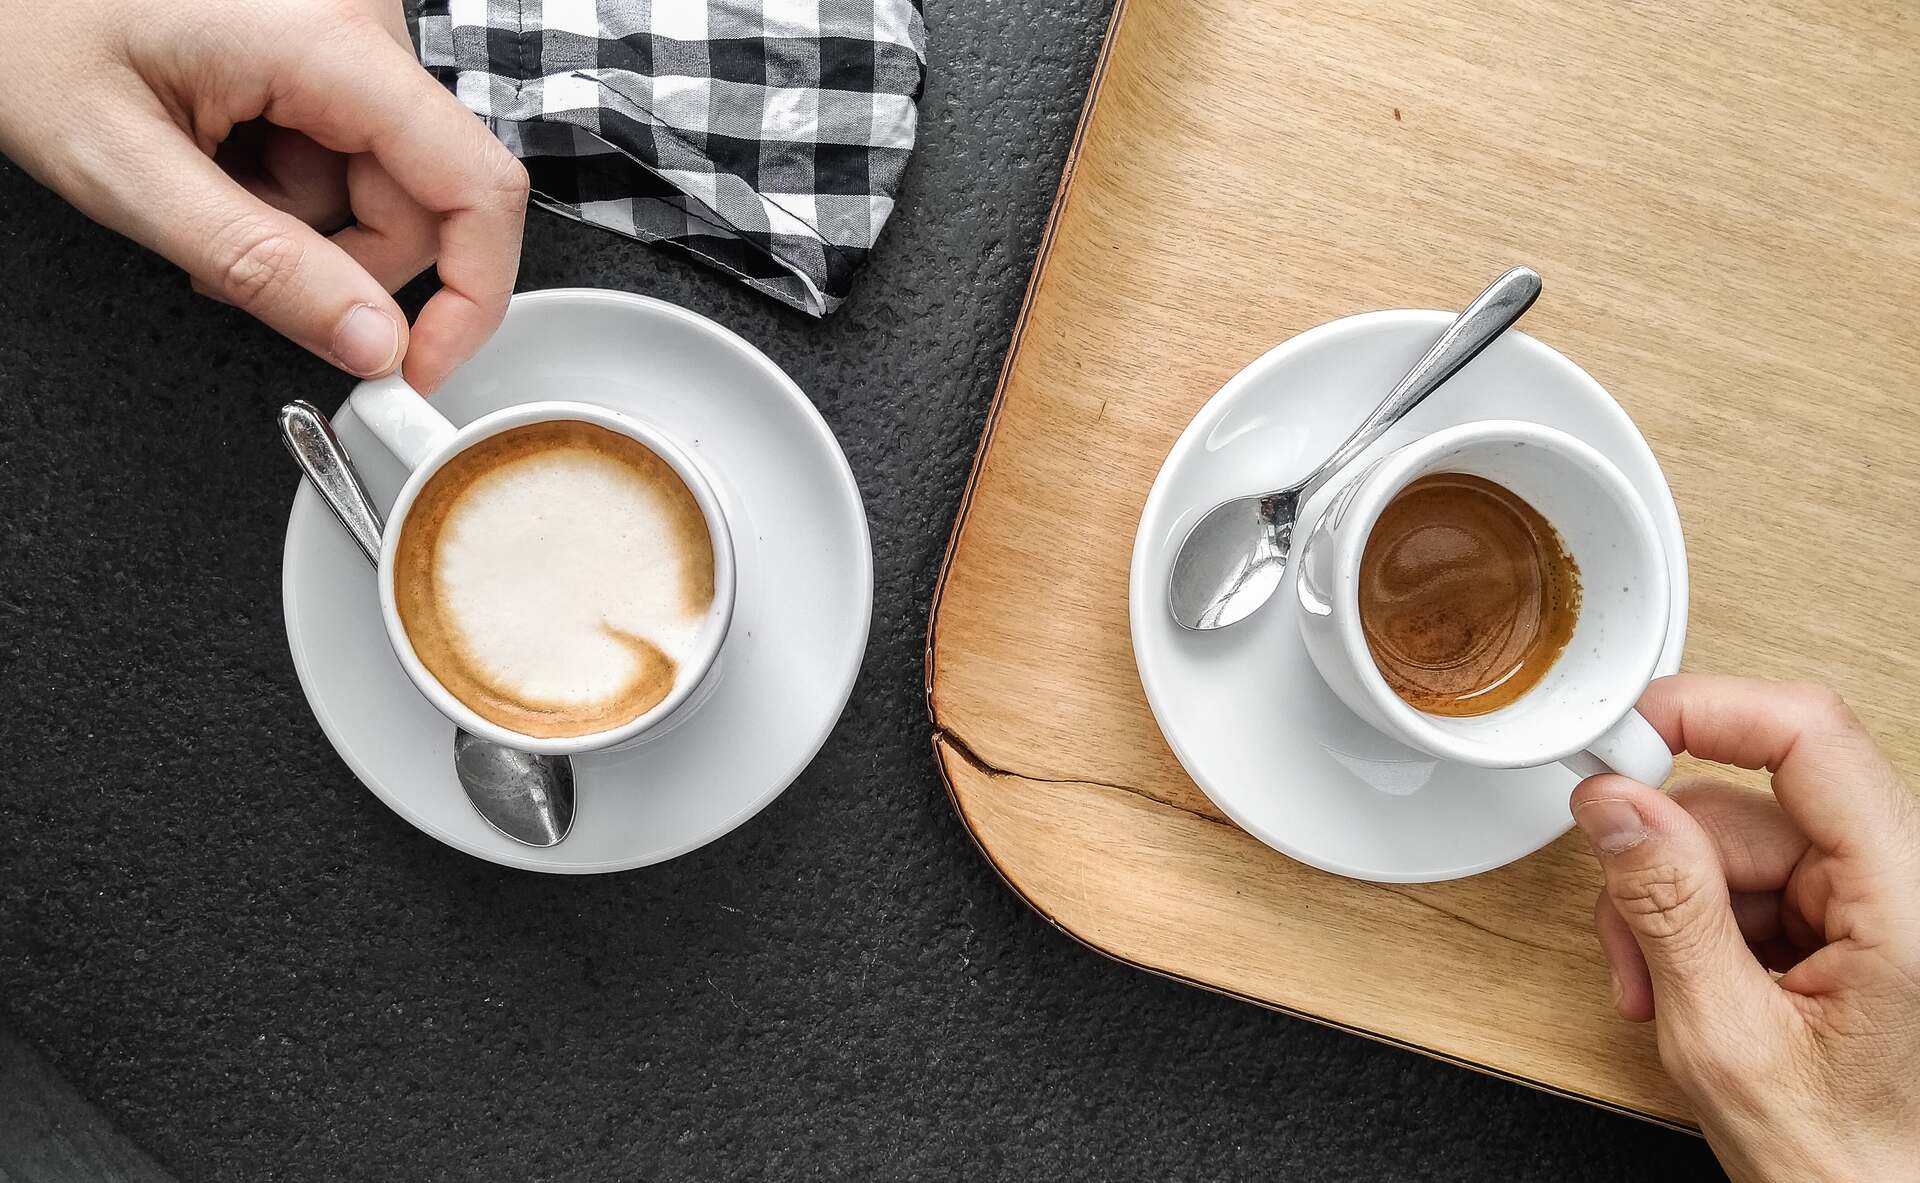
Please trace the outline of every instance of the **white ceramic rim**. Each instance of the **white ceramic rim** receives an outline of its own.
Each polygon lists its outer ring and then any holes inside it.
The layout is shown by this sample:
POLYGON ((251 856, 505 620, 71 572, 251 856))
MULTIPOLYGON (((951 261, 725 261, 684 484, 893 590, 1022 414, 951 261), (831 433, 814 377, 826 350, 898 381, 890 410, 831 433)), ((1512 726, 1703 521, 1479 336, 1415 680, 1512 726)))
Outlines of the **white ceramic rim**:
MULTIPOLYGON (((1478 420, 1442 429, 1405 444, 1356 477, 1353 495, 1340 511, 1343 518, 1332 561, 1335 627, 1346 659, 1354 667, 1371 704, 1400 731, 1407 742, 1441 758, 1488 768, 1526 768, 1552 763, 1587 749, 1632 709, 1630 705, 1593 734, 1569 746, 1526 748, 1521 740, 1502 746, 1461 738, 1400 698, 1380 673, 1364 637, 1359 618, 1358 570, 1370 533, 1387 504, 1439 454, 1471 442, 1518 443, 1556 453, 1595 476, 1631 520, 1640 570, 1652 585, 1649 596, 1657 605, 1669 602, 1668 560, 1657 528, 1640 495, 1619 468, 1590 445, 1559 429, 1519 420, 1478 420)), ((1608 696, 1632 704, 1652 679, 1666 640, 1669 623, 1665 615, 1642 624, 1634 640, 1638 647, 1629 660, 1620 663, 1617 684, 1607 688, 1608 696)))
POLYGON ((730 626, 737 591, 733 544, 726 514, 703 467, 667 432, 646 420, 586 403, 542 400, 506 408, 482 416, 462 427, 431 457, 411 472, 393 504, 384 534, 378 576, 381 611, 389 642, 411 681, 443 715, 471 734, 511 748, 541 755, 576 755, 616 747, 639 736, 675 711, 703 681, 720 651, 730 626), (630 437, 660 456, 691 490, 706 523, 714 559, 714 596, 698 646, 683 665, 683 672, 668 695, 641 715, 617 727, 576 736, 542 738, 525 735, 487 720, 448 691, 418 658, 398 613, 392 568, 406 520, 422 487, 447 463, 472 445, 513 428, 558 420, 586 421, 630 437))
MULTIPOLYGON (((1139 661, 1146 612, 1168 613, 1165 582, 1146 579, 1150 554, 1160 553, 1159 540, 1149 534, 1148 524, 1167 514, 1177 521, 1182 510, 1166 506, 1171 496, 1167 470, 1174 458, 1189 453, 1247 391, 1306 350, 1334 342, 1355 348, 1373 333, 1404 327, 1417 327, 1440 333, 1457 318, 1458 312, 1426 309, 1390 309, 1357 313, 1309 327, 1266 350, 1230 377, 1197 411, 1163 458, 1141 512, 1129 567, 1129 628, 1137 672, 1158 730, 1190 779, 1236 825, 1270 848, 1305 865, 1358 880, 1397 883, 1439 882, 1467 877, 1506 865, 1529 853, 1459 865, 1437 875, 1354 866, 1320 856, 1248 814, 1235 803, 1232 794, 1219 791, 1196 774, 1193 756, 1165 723, 1166 706, 1149 670, 1139 661)), ((1670 492, 1659 512, 1654 514, 1668 567, 1670 604, 1667 640, 1655 674, 1674 673, 1680 668, 1689 618, 1689 574, 1684 534, 1670 492)), ((1595 378, 1559 351, 1517 328, 1504 335, 1594 401, 1597 413, 1613 418, 1623 432, 1651 451, 1634 421, 1595 378)), ((1573 826, 1571 815, 1547 841, 1565 834, 1573 826)))

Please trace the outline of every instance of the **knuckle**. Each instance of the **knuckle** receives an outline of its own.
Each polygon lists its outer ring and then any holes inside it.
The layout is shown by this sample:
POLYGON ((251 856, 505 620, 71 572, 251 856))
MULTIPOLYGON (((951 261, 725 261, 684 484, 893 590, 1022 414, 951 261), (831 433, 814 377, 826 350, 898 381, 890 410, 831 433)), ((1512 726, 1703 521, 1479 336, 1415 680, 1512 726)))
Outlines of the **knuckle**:
POLYGON ((1810 719, 1849 726, 1855 722, 1854 713, 1842 695, 1832 688, 1822 684, 1810 682, 1797 682, 1788 684, 1787 691, 1797 702, 1800 708, 1810 719))
POLYGON ((1699 877, 1672 863, 1660 863, 1627 872, 1619 877, 1613 892, 1615 902, 1622 914, 1636 930, 1647 936, 1664 941, 1675 941, 1685 937, 1691 926, 1704 885, 1699 877))
POLYGON ((492 194, 504 208, 523 212, 528 202, 530 188, 529 174, 523 163, 503 147, 499 147, 491 153, 488 180, 492 194))
POLYGON ((253 310, 269 304, 286 290, 304 257, 305 246, 291 235, 273 226, 244 222, 223 235, 216 246, 214 288, 227 301, 242 309, 253 310))
POLYGON ((296 45, 311 53, 317 50, 338 52, 364 44, 365 14, 360 5, 347 0, 308 0, 304 4, 290 8, 286 19, 291 23, 286 36, 278 40, 268 52, 287 53, 296 45))
POLYGON ((377 29, 379 22, 361 0, 319 0, 309 6, 310 13, 321 21, 325 27, 340 35, 357 35, 371 29, 377 29))

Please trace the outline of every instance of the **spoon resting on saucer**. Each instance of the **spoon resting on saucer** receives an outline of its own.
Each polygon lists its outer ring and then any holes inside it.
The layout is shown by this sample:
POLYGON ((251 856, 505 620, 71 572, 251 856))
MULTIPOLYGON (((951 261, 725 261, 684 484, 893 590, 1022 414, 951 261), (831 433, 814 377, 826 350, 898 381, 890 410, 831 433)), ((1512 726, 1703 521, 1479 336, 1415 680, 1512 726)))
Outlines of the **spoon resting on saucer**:
POLYGON ((1199 632, 1222 628, 1247 618, 1269 599, 1284 575, 1299 509, 1315 491, 1515 323, 1541 294, 1541 277, 1529 267, 1513 267, 1474 300, 1336 451, 1298 482, 1279 490, 1232 499, 1210 509, 1190 530, 1172 561, 1168 592, 1171 614, 1182 627, 1199 632))
MULTIPOLYGON (((574 776, 568 757, 531 754, 488 741, 456 727, 454 758, 457 777, 470 802, 489 825, 510 839, 532 847, 553 847, 568 835, 575 816, 574 776)), ((377 569, 381 550, 383 523, 327 418, 308 402, 294 401, 280 409, 279 422, 283 441, 317 492, 377 569)))

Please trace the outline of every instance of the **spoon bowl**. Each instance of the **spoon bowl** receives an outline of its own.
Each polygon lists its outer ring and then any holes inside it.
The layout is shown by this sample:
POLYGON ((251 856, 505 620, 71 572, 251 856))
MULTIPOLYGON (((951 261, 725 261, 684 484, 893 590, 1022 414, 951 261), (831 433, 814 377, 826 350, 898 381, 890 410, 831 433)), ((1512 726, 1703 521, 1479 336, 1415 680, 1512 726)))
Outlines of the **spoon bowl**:
POLYGON ((1278 490, 1231 499, 1212 508, 1192 527, 1172 562, 1168 588, 1169 608, 1180 626, 1197 632, 1226 627, 1246 618, 1267 602, 1284 577, 1299 509, 1314 492, 1515 323, 1541 294, 1541 277, 1530 268, 1517 267, 1506 272, 1473 301, 1335 452, 1299 481, 1278 490))
POLYGON ((454 759, 459 782, 483 819, 504 836, 532 847, 550 847, 565 839, 573 825, 575 804, 573 772, 569 758, 531 754, 483 739, 456 728, 454 759))

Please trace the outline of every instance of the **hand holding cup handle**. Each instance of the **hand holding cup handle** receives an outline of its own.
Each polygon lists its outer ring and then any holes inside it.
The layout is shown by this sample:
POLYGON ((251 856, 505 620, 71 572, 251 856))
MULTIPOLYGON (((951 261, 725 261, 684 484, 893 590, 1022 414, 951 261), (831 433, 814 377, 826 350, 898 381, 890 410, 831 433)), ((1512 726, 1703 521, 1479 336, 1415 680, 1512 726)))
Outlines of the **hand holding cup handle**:
POLYGON ((1674 763, 1672 754, 1665 741, 1637 709, 1630 710, 1610 729, 1585 750, 1562 759, 1561 763, 1582 778, 1612 773, 1658 788, 1671 774, 1674 763))
POLYGON ((397 372, 388 376, 361 382, 352 393, 350 402, 356 416, 371 430, 384 446, 410 470, 416 469, 440 452, 457 433, 457 428, 397 372))
POLYGON ((1661 1062, 1696 1110, 1703 1132, 1732 1178, 1747 1183, 1816 1179, 1911 1179, 1920 1156, 1920 984, 1920 801, 1840 696, 1819 686, 1685 673, 1655 681, 1640 700, 1646 724, 1702 761, 1772 771, 1772 792, 1705 777, 1690 778, 1668 793, 1610 774, 1584 780, 1571 795, 1570 809, 1603 871, 1594 913, 1617 1012, 1628 1021, 1654 1023, 1661 1062))

